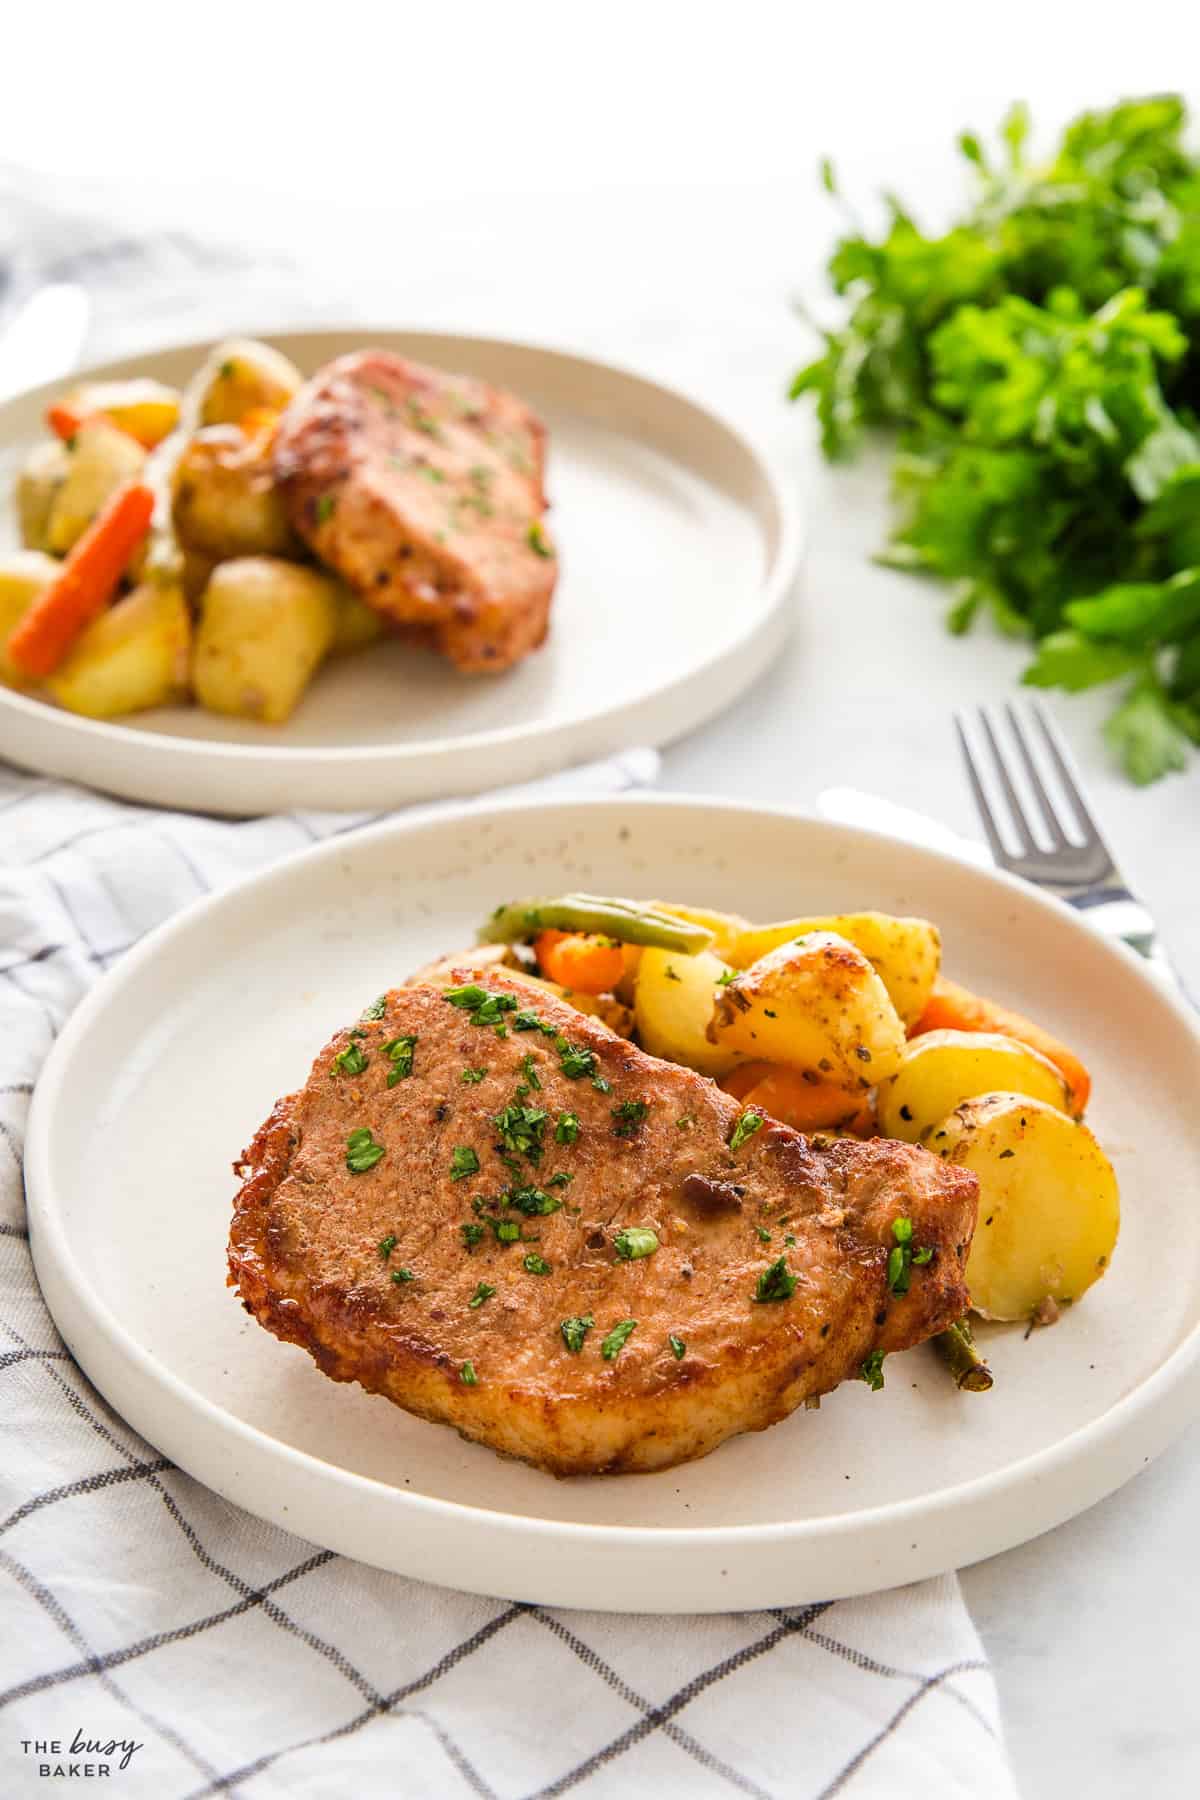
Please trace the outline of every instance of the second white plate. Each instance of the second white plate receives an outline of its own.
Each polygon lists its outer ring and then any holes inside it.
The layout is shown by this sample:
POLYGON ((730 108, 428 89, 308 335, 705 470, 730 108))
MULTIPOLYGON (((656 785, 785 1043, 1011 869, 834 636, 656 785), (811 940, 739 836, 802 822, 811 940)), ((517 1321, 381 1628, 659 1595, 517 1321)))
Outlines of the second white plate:
POLYGON ((716 1610, 815 1600, 901 1583, 1008 1548, 1084 1508, 1133 1474, 1195 1416, 1200 1355, 1200 1022, 1066 908, 994 874, 845 827, 727 805, 671 800, 573 801, 380 827, 331 842, 190 911, 126 957, 75 1012, 52 1053, 35 1095, 26 1152, 31 1228, 38 1273, 55 1319, 87 1372, 119 1412, 186 1469, 234 1501, 327 1547, 427 1580, 534 1601, 622 1610, 716 1610), (295 1087, 334 1028, 428 957, 463 946, 499 898, 572 886, 686 899, 763 918, 874 907, 931 917, 942 927, 949 970, 1042 1019, 1085 1054, 1096 1078, 1092 1123, 1119 1170, 1124 1222, 1111 1273, 1051 1331, 991 1330, 987 1347, 998 1380, 990 1395, 961 1396, 929 1349, 889 1359, 884 1393, 850 1380, 812 1411, 665 1474, 556 1481, 322 1376, 303 1351, 278 1343, 247 1317, 223 1283, 235 1159, 278 1095, 295 1087))
MULTIPOLYGON (((282 728, 235 721, 193 707, 165 709, 111 722, 90 721, 0 687, 0 754, 25 767, 94 785, 132 799, 178 808, 245 815, 294 808, 371 810, 514 783, 636 743, 662 744, 693 728, 730 703, 763 669, 785 633, 800 541, 790 493, 761 456, 732 426, 681 394, 614 367, 568 354, 499 340, 365 328, 277 335, 270 339, 308 374, 335 356, 371 344, 514 389, 544 415, 550 430, 549 486, 562 568, 548 643, 511 673, 493 678, 463 677, 432 653, 392 642, 323 667, 292 719, 282 728)), ((0 492, 7 496, 21 456, 44 433, 43 412, 63 382, 0 406, 0 492)), ((97 378, 139 373, 182 386, 210 347, 195 343, 90 371, 97 378)))

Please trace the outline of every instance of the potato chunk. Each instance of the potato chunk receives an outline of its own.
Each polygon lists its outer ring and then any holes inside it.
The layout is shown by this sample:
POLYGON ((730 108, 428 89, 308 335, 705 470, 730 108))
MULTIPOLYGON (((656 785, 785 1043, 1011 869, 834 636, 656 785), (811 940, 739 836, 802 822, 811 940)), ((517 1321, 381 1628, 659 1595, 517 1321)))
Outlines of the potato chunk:
POLYGON ((940 934, 930 921, 871 912, 853 914, 806 918, 745 929, 729 947, 729 959, 737 968, 747 968, 763 956, 798 937, 814 931, 835 933, 858 948, 879 974, 906 1029, 916 1022, 927 1004, 940 968, 940 934))
POLYGON ((299 390, 303 380, 299 370, 279 351, 260 341, 243 339, 229 341, 219 346, 210 357, 212 373, 201 399, 200 418, 202 425, 238 424, 253 410, 263 408, 281 412, 299 390))
POLYGON ((53 504, 71 469, 71 458, 65 444, 55 439, 38 444, 30 453, 17 477, 15 498, 21 541, 27 548, 44 551, 48 549, 47 532, 53 504))
POLYGON ((333 654, 346 654, 365 647, 377 641, 383 635, 384 625, 381 615, 363 601, 350 588, 338 582, 335 586, 335 617, 332 650, 333 654))
POLYGON ((728 966, 709 949, 690 956, 657 948, 643 948, 639 957, 634 994, 635 1018, 639 1039, 647 1053, 696 1069, 700 1073, 713 1076, 725 1074, 743 1058, 737 1047, 713 1044, 706 1035, 720 990, 721 977, 729 973, 728 966))
POLYGON ((67 405, 82 417, 101 414, 147 449, 152 448, 167 437, 177 424, 180 416, 181 396, 178 390, 150 378, 133 378, 83 384, 67 396, 67 405))
POLYGON ((142 473, 147 454, 129 435, 104 419, 96 418, 82 423, 69 450, 67 476, 54 496, 46 523, 44 548, 63 556, 75 543, 115 491, 124 483, 135 479, 142 473))
POLYGON ((247 557, 224 562, 215 569, 202 597, 193 666, 193 684, 198 702, 212 711, 279 724, 290 716, 333 641, 335 617, 334 583, 311 570, 269 557, 247 557))
POLYGON ((7 639, 34 600, 57 577, 61 565, 53 558, 42 552, 27 549, 0 556, 0 684, 14 688, 31 686, 30 678, 11 661, 6 652, 7 639))
POLYGON ((180 700, 186 695, 191 623, 186 602, 178 586, 147 582, 114 604, 87 628, 47 685, 52 696, 69 711, 95 718, 115 717, 180 700))
POLYGON ((257 555, 280 555, 300 549, 290 529, 283 499, 274 482, 269 455, 263 443, 248 438, 235 426, 220 426, 198 431, 184 448, 174 471, 172 519, 182 547, 218 559, 257 555))
POLYGON ((973 1306, 986 1317, 1001 1320, 1028 1319, 1043 1300, 1076 1301, 1108 1268, 1119 1231, 1119 1191, 1113 1168, 1088 1127, 1038 1099, 996 1092, 964 1103, 926 1136, 926 1146, 945 1159, 976 1174, 980 1187, 978 1220, 966 1270, 973 1306))
POLYGON ((718 991, 716 1011, 707 1033, 710 1042, 724 1050, 736 1050, 752 1058, 798 1069, 813 1079, 862 1093, 896 1071, 905 1040, 903 1026, 881 978, 861 951, 837 933, 816 931, 784 944, 755 962, 718 991))
POLYGON ((897 1073, 879 1089, 877 1118, 882 1135, 915 1143, 963 1102, 981 1094, 1002 1091, 1036 1098, 1064 1113, 1072 1112, 1068 1085, 1060 1072, 1045 1056, 1014 1039, 998 1034, 941 1030, 914 1038, 905 1045, 897 1073))

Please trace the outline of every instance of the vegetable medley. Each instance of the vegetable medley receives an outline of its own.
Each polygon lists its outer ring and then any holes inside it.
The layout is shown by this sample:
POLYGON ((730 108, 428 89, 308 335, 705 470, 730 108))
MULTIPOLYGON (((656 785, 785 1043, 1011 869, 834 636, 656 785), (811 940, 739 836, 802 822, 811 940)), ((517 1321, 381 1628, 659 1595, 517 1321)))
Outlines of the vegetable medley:
MULTIPOLYGON (((748 1131, 765 1115, 805 1132, 889 1137, 917 1144, 978 1176, 980 1192, 978 1223, 966 1271, 974 1309, 986 1319, 1050 1323, 1107 1271, 1119 1230, 1119 1195, 1113 1167, 1083 1119, 1091 1080, 1080 1058, 1033 1020, 970 992, 942 975, 939 930, 927 920, 871 912, 797 918, 766 925, 692 906, 575 895, 501 905, 482 929, 476 960, 501 962, 534 986, 547 986, 655 1055, 707 1074, 744 1103, 748 1131)), ((965 1388, 991 1385, 965 1322, 940 1345, 965 1388)), ((920 1250, 898 1240, 892 1256, 899 1282, 920 1250)), ((423 979, 448 979, 460 956, 423 972, 423 979)))
POLYGON ((291 530, 271 470, 271 440, 277 421, 302 384, 300 371, 268 345, 238 340, 218 346, 183 393, 148 379, 84 383, 47 410, 51 438, 32 451, 17 480, 16 503, 23 550, 0 556, 0 684, 36 692, 79 714, 104 719, 192 698, 210 711, 277 723, 289 717, 326 655, 357 650, 383 635, 382 620, 331 573, 315 564, 291 530))
POLYGON ((796 375, 790 392, 815 396, 826 454, 851 453, 868 426, 898 426, 904 434, 893 466, 897 518, 884 561, 953 583, 950 629, 961 633, 985 610, 1005 632, 1037 641, 1025 682, 1072 691, 1120 682, 1105 735, 1129 776, 1144 783, 1185 765, 1188 741, 1200 742, 1200 159, 1184 142, 1185 108, 1179 98, 1162 95, 1079 116, 1047 162, 1030 160, 1025 112, 1013 109, 994 155, 969 133, 959 141, 975 182, 972 203, 950 230, 931 235, 891 196, 883 231, 869 235, 853 217, 828 266, 832 286, 850 305, 843 327, 826 333, 823 353, 796 375))

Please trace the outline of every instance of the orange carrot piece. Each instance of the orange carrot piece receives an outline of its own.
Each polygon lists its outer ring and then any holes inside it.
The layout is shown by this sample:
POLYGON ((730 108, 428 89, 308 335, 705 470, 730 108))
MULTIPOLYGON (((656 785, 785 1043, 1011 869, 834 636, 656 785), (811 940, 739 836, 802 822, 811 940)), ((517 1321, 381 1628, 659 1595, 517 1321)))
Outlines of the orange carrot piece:
POLYGON ((152 490, 134 482, 118 489, 70 551, 59 573, 21 618, 7 641, 7 655, 22 672, 38 679, 49 675, 58 667, 80 634, 108 605, 130 560, 150 528, 155 502, 152 490))
POLYGON ((239 421, 240 428, 247 438, 266 437, 273 433, 281 416, 279 410, 266 406, 254 406, 239 421))
POLYGON ((1073 1052, 1037 1023, 997 1002, 977 995, 939 975, 927 1006, 910 1033, 914 1036, 937 1029, 1001 1033, 1038 1050, 1059 1068, 1071 1091, 1073 1109, 1080 1116, 1085 1111, 1091 1090, 1091 1077, 1086 1067, 1073 1052))
POLYGON ((61 440, 68 441, 75 437, 80 427, 88 416, 62 402, 56 402, 48 408, 45 417, 48 425, 61 440))
POLYGON ((752 1062, 740 1066, 721 1080, 721 1087, 736 1098, 801 1131, 810 1132, 837 1127, 861 1134, 871 1133, 875 1123, 872 1109, 861 1097, 831 1084, 810 1082, 798 1071, 762 1062, 752 1062))
POLYGON ((543 974, 563 987, 591 995, 597 995, 612 991, 623 978, 625 963, 621 945, 598 935, 545 930, 534 941, 535 954, 543 974))

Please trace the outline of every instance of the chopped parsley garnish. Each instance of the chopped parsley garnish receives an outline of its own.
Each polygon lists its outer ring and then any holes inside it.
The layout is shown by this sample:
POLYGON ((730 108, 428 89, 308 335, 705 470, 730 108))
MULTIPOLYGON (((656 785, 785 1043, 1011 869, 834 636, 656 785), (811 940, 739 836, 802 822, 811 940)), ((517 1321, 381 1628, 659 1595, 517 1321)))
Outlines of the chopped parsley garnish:
POLYGON ((402 1267, 392 1273, 392 1282, 397 1285, 404 1285, 413 1281, 416 1279, 414 1272, 410 1269, 406 1267, 402 1267))
POLYGON ((797 1278, 788 1268, 785 1256, 781 1256, 761 1273, 757 1281, 754 1299, 758 1304, 784 1301, 791 1298, 797 1285, 797 1278))
POLYGON ((516 998, 507 992, 492 993, 473 983, 445 990, 444 997, 449 1003, 470 1013, 472 1024, 497 1026, 505 1012, 515 1011, 517 1006, 516 998))
POLYGON ((552 1267, 550 1263, 537 1252, 529 1252, 523 1259, 523 1266, 526 1272, 538 1276, 543 1276, 551 1273, 552 1267))
POLYGON ((460 1227, 465 1247, 469 1250, 475 1247, 485 1236, 485 1227, 481 1224, 469 1220, 460 1227))
POLYGON ((883 1389, 885 1383, 883 1371, 884 1352, 877 1349, 869 1354, 860 1365, 859 1378, 866 1382, 872 1392, 883 1389))
POLYGON ((332 515, 335 509, 335 498, 331 493, 321 494, 316 503, 315 510, 315 516, 317 524, 324 524, 332 515))
POLYGON ((418 473, 431 482, 437 484, 443 484, 446 478, 442 470, 426 462, 419 462, 415 465, 418 473))
POLYGON ((493 1118, 503 1148, 515 1157, 523 1155, 534 1164, 540 1159, 543 1151, 542 1138, 548 1114, 544 1109, 525 1106, 514 1100, 493 1118))
POLYGON ((486 1066, 464 1068, 459 1078, 463 1084, 472 1085, 482 1082, 489 1071, 486 1066))
POLYGON ((489 1221, 497 1241, 506 1244, 521 1241, 521 1227, 517 1221, 493 1219, 489 1221))
POLYGON ((732 969, 725 969, 718 978, 716 985, 723 987, 730 985, 736 978, 736 971, 732 969))
POLYGON ((562 1074, 569 1079, 578 1079, 582 1077, 596 1074, 597 1060, 594 1052, 589 1047, 572 1045, 564 1036, 556 1036, 555 1046, 559 1053, 562 1074))
POLYGON ((757 1228, 757 1234, 761 1242, 766 1243, 770 1243, 771 1239, 771 1233, 761 1226, 757 1228))
POLYGON ((357 1042, 351 1042, 333 1057, 333 1072, 340 1072, 350 1075, 361 1074, 367 1065, 368 1059, 357 1042))
POLYGON ((598 1092, 606 1094, 611 1092, 611 1084, 607 1079, 597 1073, 592 1079, 592 1086, 598 1092))
POLYGON ((913 1228, 912 1219, 898 1216, 892 1223, 892 1234, 896 1244, 888 1256, 887 1275, 889 1290, 894 1296, 901 1297, 909 1291, 911 1277, 910 1273, 912 1264, 923 1265, 932 1261, 933 1249, 928 1247, 913 1249, 912 1244, 913 1228))
POLYGON ((566 1350, 577 1355, 582 1349, 585 1337, 594 1326, 594 1317, 590 1314, 564 1319, 560 1325, 560 1331, 566 1350))
POLYGON ((351 1132, 348 1136, 346 1146, 346 1167, 353 1173, 363 1173, 371 1169, 385 1155, 385 1147, 375 1141, 370 1128, 360 1127, 351 1132))
POLYGON ((686 1342, 675 1334, 669 1334, 668 1342, 675 1360, 681 1360, 686 1352, 686 1342))
POLYGON ((578 1116, 573 1112, 564 1112, 559 1114, 554 1133, 555 1141, 561 1145, 569 1145, 575 1143, 579 1135, 580 1126, 578 1116))
POLYGON ((653 1254, 659 1247, 659 1240, 657 1235, 651 1228, 625 1227, 614 1237, 614 1245, 618 1258, 629 1261, 642 1259, 653 1254))
POLYGON ((552 558, 554 554, 553 550, 545 536, 541 521, 536 519, 529 526, 526 535, 526 540, 531 549, 539 556, 543 558, 552 558))
POLYGON ((542 1084, 535 1068, 532 1055, 527 1053, 523 1056, 521 1064, 524 1082, 531 1089, 540 1089, 542 1084))
POLYGON ((378 1244, 378 1254, 381 1261, 386 1262, 394 1249, 398 1240, 395 1234, 389 1234, 378 1244))
POLYGON ((516 1012, 511 1022, 513 1030, 517 1032, 542 1029, 542 1022, 535 1013, 528 1009, 521 1009, 516 1012))
POLYGON ((460 1372, 460 1378, 463 1384, 470 1386, 478 1385, 478 1378, 472 1361, 468 1360, 463 1363, 460 1372))
POLYGON ((549 1216, 561 1208, 562 1202, 536 1186, 527 1186, 506 1192, 503 1197, 509 1206, 526 1216, 549 1216))
POLYGON ((731 1134, 728 1146, 730 1150, 735 1152, 762 1127, 764 1120, 762 1113, 752 1109, 747 1109, 738 1118, 731 1134))
POLYGON ((559 1187, 566 1188, 574 1179, 574 1172, 558 1171, 549 1179, 547 1185, 551 1187, 559 1187))
POLYGON ((614 1120, 613 1135, 622 1138, 631 1138, 635 1136, 640 1126, 647 1116, 649 1109, 648 1103, 641 1101, 623 1101, 611 1109, 611 1115, 614 1120))
POLYGON ((233 378, 235 371, 235 366, 233 360, 226 360, 220 364, 218 372, 220 379, 228 381, 233 378))
POLYGON ((601 1346, 601 1355, 606 1360, 615 1360, 636 1328, 637 1320, 627 1319, 614 1326, 603 1340, 601 1346))
POLYGON ((479 1171, 480 1165, 478 1157, 474 1149, 468 1146, 456 1145, 452 1153, 450 1167, 451 1181, 458 1181, 479 1171))
POLYGON ((373 1021, 381 1019, 385 1014, 387 1002, 387 995, 383 994, 366 1008, 360 1016, 365 1021, 373 1021))
POLYGON ((496 1287, 480 1280, 468 1304, 470 1308, 475 1309, 480 1307, 497 1292, 496 1287))
POLYGON ((417 1035, 404 1035, 391 1040, 382 1045, 382 1050, 389 1058, 391 1065, 387 1078, 388 1089, 394 1086, 401 1080, 411 1076, 413 1069, 413 1056, 418 1039, 417 1035))

